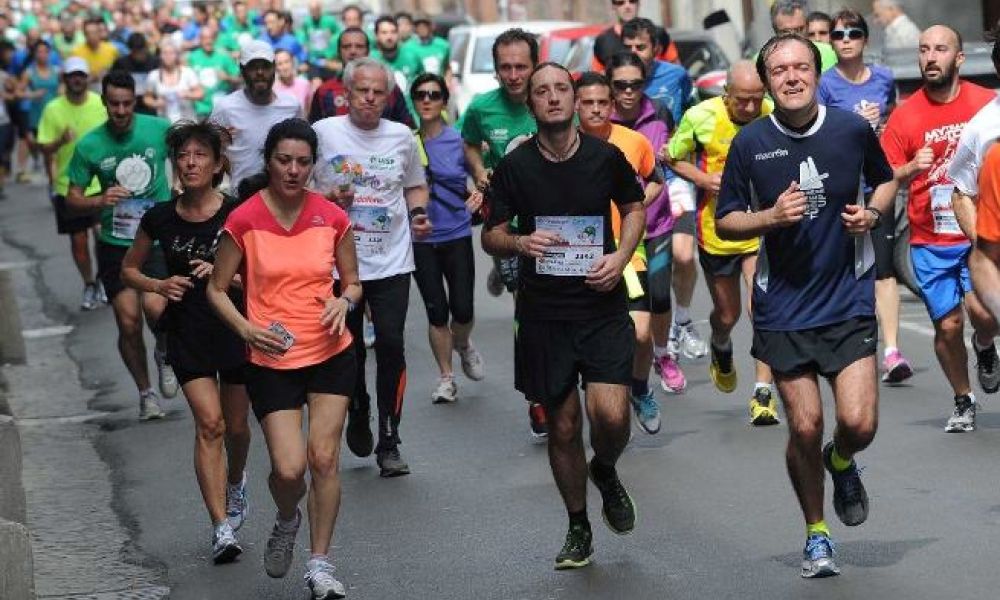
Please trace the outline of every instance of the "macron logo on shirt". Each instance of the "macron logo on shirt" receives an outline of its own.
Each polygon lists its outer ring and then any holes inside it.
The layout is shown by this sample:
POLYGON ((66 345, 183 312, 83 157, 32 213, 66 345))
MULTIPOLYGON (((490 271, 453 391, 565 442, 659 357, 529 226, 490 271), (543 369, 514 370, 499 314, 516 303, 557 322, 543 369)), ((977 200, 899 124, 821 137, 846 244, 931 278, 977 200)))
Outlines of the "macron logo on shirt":
POLYGON ((776 158, 787 157, 790 153, 785 149, 779 149, 781 148, 768 152, 758 153, 754 155, 754 159, 758 161, 763 161, 770 160, 776 158))

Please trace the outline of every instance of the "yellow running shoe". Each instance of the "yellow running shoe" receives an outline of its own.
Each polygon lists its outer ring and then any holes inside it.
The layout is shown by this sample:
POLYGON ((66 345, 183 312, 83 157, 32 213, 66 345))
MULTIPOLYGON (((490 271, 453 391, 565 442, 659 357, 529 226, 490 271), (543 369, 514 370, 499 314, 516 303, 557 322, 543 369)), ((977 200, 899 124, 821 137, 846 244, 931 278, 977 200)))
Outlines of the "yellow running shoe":
POLYGON ((769 388, 757 388, 749 403, 750 423, 755 426, 761 426, 774 425, 780 422, 777 411, 776 402, 769 388))
POLYGON ((711 362, 709 366, 709 371, 710 377, 717 389, 724 393, 731 393, 737 388, 737 374, 733 362, 731 349, 727 352, 719 351, 714 344, 710 344, 711 348, 711 362))

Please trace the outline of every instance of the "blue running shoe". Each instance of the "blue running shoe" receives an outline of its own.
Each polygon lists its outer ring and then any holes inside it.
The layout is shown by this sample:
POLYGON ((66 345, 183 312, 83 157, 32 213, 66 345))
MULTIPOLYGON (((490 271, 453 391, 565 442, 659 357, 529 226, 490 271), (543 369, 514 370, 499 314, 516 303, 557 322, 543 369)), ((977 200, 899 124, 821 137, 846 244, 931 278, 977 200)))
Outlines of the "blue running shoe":
POLYGON ((639 396, 630 396, 631 403, 637 420, 641 428, 647 433, 652 435, 659 432, 661 425, 661 416, 660 407, 651 389, 646 394, 639 396))
POLYGON ((834 553, 834 545, 829 536, 821 534, 813 534, 808 537, 803 553, 803 558, 801 576, 805 578, 819 578, 839 575, 840 571, 833 559, 834 553))

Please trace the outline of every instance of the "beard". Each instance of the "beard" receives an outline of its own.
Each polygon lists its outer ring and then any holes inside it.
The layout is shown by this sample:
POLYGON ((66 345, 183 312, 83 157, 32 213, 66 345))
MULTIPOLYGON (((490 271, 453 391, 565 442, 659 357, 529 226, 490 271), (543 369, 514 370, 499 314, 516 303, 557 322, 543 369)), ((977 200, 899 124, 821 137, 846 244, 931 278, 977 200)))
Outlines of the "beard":
POLYGON ((930 89, 939 90, 948 88, 952 86, 957 76, 957 68, 953 65, 949 67, 940 67, 940 78, 936 80, 928 80, 924 74, 922 73, 925 85, 930 89))
POLYGON ((566 119, 558 121, 544 122, 536 119, 536 126, 539 131, 543 131, 548 134, 561 132, 572 129, 574 117, 572 115, 566 119))

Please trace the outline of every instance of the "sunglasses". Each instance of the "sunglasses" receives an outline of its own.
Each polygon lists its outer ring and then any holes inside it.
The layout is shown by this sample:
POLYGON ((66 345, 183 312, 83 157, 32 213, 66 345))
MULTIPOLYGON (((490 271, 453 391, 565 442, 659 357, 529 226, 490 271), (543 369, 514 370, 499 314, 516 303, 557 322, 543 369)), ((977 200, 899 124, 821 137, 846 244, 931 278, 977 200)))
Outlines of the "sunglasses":
POLYGON ((417 101, 429 100, 432 101, 439 101, 443 99, 443 92, 436 90, 417 90, 413 92, 413 99, 417 101))
POLYGON ((645 81, 642 79, 635 79, 633 80, 616 80, 612 81, 612 86, 614 90, 619 92, 632 91, 642 91, 644 87, 645 81))
POLYGON ((618 7, 619 7, 625 4, 638 4, 640 0, 612 0, 612 5, 618 7))
POLYGON ((864 38, 865 34, 863 30, 856 28, 850 28, 846 29, 835 29, 830 32, 830 39, 839 41, 847 38, 851 40, 859 40, 864 38))

